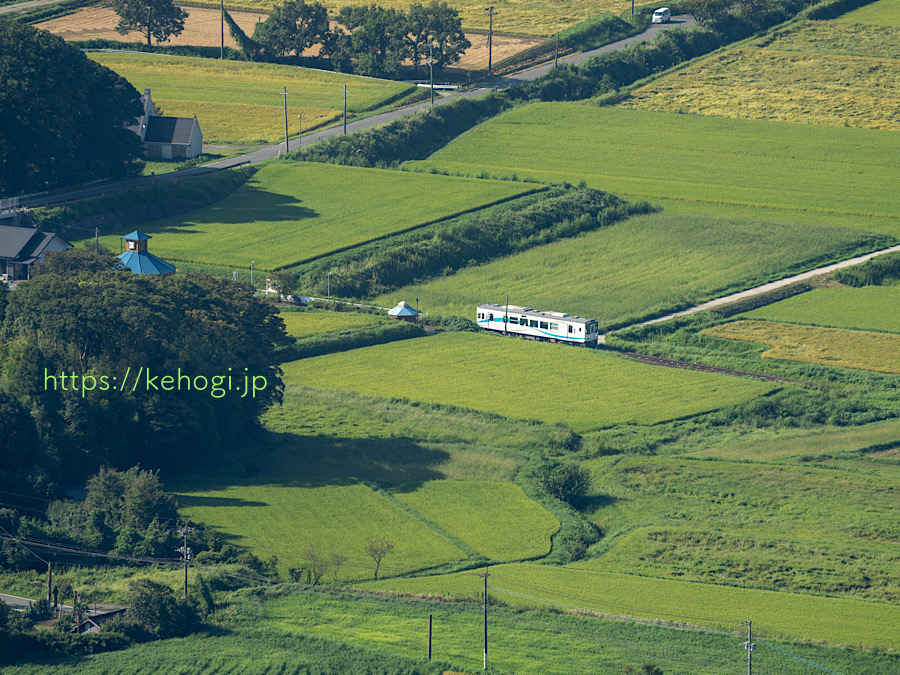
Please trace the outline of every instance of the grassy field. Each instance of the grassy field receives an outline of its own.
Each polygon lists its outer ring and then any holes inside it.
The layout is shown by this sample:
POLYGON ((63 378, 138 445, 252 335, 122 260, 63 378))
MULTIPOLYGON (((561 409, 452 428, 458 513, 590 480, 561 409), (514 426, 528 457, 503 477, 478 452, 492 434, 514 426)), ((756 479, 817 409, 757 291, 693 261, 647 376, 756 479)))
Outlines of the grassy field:
MULTIPOLYGON (((549 0, 529 0, 508 5, 499 6, 493 24, 493 29, 498 32, 536 36, 548 36, 603 12, 617 15, 630 8, 632 4, 626 0, 601 0, 598 4, 584 0, 566 0, 562 2, 553 2, 549 0)), ((459 12, 465 30, 487 31, 490 23, 484 9, 486 5, 470 0, 457 0, 450 5, 459 12)), ((277 3, 272 0, 230 0, 228 6, 241 9, 269 11, 277 3)), ((330 14, 335 15, 345 5, 360 4, 350 0, 324 0, 323 4, 328 8, 330 14)), ((408 10, 415 0, 384 0, 379 6, 408 10)), ((219 7, 211 0, 196 0, 193 4, 219 7)))
POLYGON ((843 15, 839 20, 849 23, 853 23, 870 24, 880 26, 890 26, 900 28, 900 6, 893 0, 880 0, 843 15))
POLYGON ((486 302, 504 303, 507 292, 513 304, 597 318, 602 330, 681 308, 807 269, 825 261, 848 258, 857 245, 870 240, 869 235, 854 229, 780 224, 755 220, 663 213, 636 217, 573 239, 564 240, 412 286, 376 298, 374 302, 384 307, 404 297, 417 297, 424 312, 472 317, 477 305, 486 302))
POLYGON ((765 344, 773 348, 761 354, 763 358, 786 359, 842 367, 862 369, 888 373, 900 373, 900 335, 792 324, 769 321, 744 320, 729 323, 704 330, 703 334, 715 337, 743 340, 765 344))
MULTIPOLYGON (((717 629, 731 629, 749 615, 759 636, 815 640, 833 644, 864 645, 896 648, 899 639, 886 628, 900 621, 900 606, 846 599, 820 597, 791 593, 735 588, 598 571, 575 567, 556 567, 519 563, 490 567, 489 592, 500 601, 516 607, 554 607, 677 622, 717 629)), ((477 598, 482 585, 473 571, 434 577, 368 582, 360 586, 368 589, 463 598, 477 598)))
MULTIPOLYGON (((271 163, 261 169, 245 184, 222 201, 191 212, 141 225, 141 230, 153 236, 149 250, 163 259, 247 268, 253 259, 257 270, 271 270, 418 226, 534 190, 535 186, 517 183, 407 173, 324 164, 322 163, 271 163), (342 199, 351 184, 354 199, 342 199), (408 206, 398 209, 399 202, 408 206)), ((122 231, 100 237, 101 243, 115 252, 120 251, 122 231)))
POLYGON ((900 285, 886 286, 870 286, 859 288, 838 288, 818 289, 742 314, 744 318, 807 324, 829 327, 892 332, 900 333, 900 314, 895 309, 900 306, 900 285))
POLYGON ((891 130, 900 130, 900 58, 900 29, 831 22, 807 22, 790 31, 748 47, 717 54, 634 90, 624 105, 630 108, 726 117, 891 130))
POLYGON ((302 114, 303 130, 309 129, 337 119, 343 111, 343 85, 347 85, 348 113, 355 113, 376 109, 391 100, 417 92, 416 87, 397 82, 281 65, 176 56, 100 53, 88 53, 90 58, 118 73, 141 91, 150 87, 154 102, 164 115, 189 117, 198 116, 206 143, 278 142, 284 140, 284 100, 280 93, 287 86, 289 132, 294 137, 298 131, 298 114, 302 114))
POLYGON ((366 486, 349 479, 342 484, 312 485, 307 483, 234 485, 201 491, 180 492, 176 495, 181 515, 220 530, 229 541, 248 546, 260 557, 278 556, 279 568, 284 575, 289 567, 301 567, 305 561, 305 547, 313 546, 326 557, 332 547, 350 557, 340 572, 339 581, 371 578, 374 565, 363 549, 367 538, 389 538, 396 547, 382 562, 381 576, 392 576, 465 559, 466 555, 456 545, 423 522, 366 486))
POLYGON ((283 312, 279 315, 284 322, 287 333, 291 336, 298 339, 333 332, 374 325, 385 324, 392 320, 374 315, 324 311, 306 311, 304 312, 283 312))
MULTIPOLYGON (((80 673, 158 673, 162 662, 167 673, 213 675, 226 672, 266 675, 276 672, 300 672, 321 675, 336 673, 417 673, 423 675, 481 670, 481 615, 479 606, 417 601, 348 594, 254 590, 227 594, 228 606, 214 617, 224 629, 136 646, 126 651, 38 661, 5 667, 4 672, 13 675, 80 673), (428 615, 433 615, 433 662, 426 661, 424 632, 428 615)), ((731 627, 728 632, 696 631, 591 617, 514 611, 493 606, 490 611, 490 673, 580 673, 621 674, 626 664, 638 673, 644 664, 655 663, 668 675, 716 675, 739 670, 740 634, 731 627)), ((894 675, 897 661, 895 655, 801 643, 758 640, 752 663, 761 671, 789 675, 808 675, 810 666, 780 652, 776 648, 838 672, 894 675)))
POLYGON ((819 214, 834 216, 829 222, 900 235, 900 219, 893 194, 882 186, 900 181, 900 156, 881 131, 672 114, 619 108, 601 108, 569 103, 540 103, 513 110, 476 127, 417 166, 478 175, 533 177, 543 180, 580 182, 624 196, 651 199, 672 199, 692 203, 761 208, 771 212, 803 213, 807 222, 815 222, 819 214))
POLYGON ((589 463, 600 494, 589 516, 607 535, 591 549, 595 557, 577 565, 586 568, 735 586, 830 595, 894 603, 900 599, 900 586, 892 572, 900 530, 892 516, 897 463, 890 458, 864 458, 846 463, 835 459, 775 463, 749 462, 745 457, 731 461, 692 460, 681 456, 659 457, 617 456, 599 458, 589 463), (865 464, 880 464, 886 471, 870 470, 865 464))
POLYGON ((512 561, 543 556, 550 552, 551 536, 558 531, 560 524, 551 514, 537 506, 518 485, 483 481, 433 481, 407 488, 395 488, 390 492, 394 497, 481 555, 497 561, 512 561))
POLYGON ((579 432, 622 423, 651 424, 750 400, 771 390, 774 386, 759 381, 648 366, 595 351, 486 335, 454 333, 425 339, 406 341, 293 362, 284 365, 285 382, 385 397, 409 397, 423 402, 447 404, 491 412, 514 418, 538 419, 547 422, 563 422, 579 432), (500 367, 495 364, 527 364, 527 367, 500 367))
POLYGON ((787 458, 807 458, 836 453, 858 451, 869 447, 895 444, 900 450, 900 419, 894 419, 851 428, 829 427, 810 429, 786 429, 749 434, 719 445, 689 452, 691 457, 757 461, 761 462, 778 461, 787 458))

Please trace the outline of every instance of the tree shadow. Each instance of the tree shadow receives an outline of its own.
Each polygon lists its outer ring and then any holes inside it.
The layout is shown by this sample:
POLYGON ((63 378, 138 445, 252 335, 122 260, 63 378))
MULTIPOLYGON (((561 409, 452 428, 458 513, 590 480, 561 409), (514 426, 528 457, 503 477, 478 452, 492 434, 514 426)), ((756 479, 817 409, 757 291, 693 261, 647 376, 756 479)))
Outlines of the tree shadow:
POLYGON ((621 498, 608 495, 583 496, 577 501, 577 506, 581 512, 588 513, 592 513, 602 508, 615 505, 621 498))
POLYGON ((267 502, 254 501, 237 498, 228 498, 204 496, 198 496, 178 494, 177 499, 179 507, 195 507, 199 506, 206 507, 262 507, 269 506, 267 502))

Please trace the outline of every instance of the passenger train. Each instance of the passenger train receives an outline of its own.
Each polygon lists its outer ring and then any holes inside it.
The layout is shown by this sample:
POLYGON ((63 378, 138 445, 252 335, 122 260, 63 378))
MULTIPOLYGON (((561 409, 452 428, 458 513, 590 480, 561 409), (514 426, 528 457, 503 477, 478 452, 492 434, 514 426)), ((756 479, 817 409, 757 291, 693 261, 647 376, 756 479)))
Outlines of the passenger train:
POLYGON ((572 344, 596 348, 599 336, 598 323, 594 320, 562 313, 537 311, 530 308, 511 305, 482 304, 477 307, 477 325, 486 329, 512 335, 517 335, 533 339, 572 344))

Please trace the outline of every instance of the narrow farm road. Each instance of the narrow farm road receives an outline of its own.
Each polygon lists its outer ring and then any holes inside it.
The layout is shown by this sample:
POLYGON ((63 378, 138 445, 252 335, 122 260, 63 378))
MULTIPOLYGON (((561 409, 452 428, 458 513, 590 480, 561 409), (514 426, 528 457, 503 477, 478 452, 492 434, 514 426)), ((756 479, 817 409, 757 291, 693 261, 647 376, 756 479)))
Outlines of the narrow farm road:
MULTIPOLYGON (((56 205, 118 191, 122 189, 185 176, 196 175, 247 164, 253 164, 278 157, 287 150, 284 143, 263 147, 248 153, 187 170, 153 177, 143 177, 67 193, 63 195, 44 195, 21 200, 18 206, 29 208, 56 205)), ((547 63, 485 84, 475 89, 444 94, 436 98, 435 105, 445 104, 457 99, 477 97, 494 89, 502 89, 527 81, 534 80, 548 72, 554 65, 547 63)), ((574 64, 601 53, 625 48, 635 43, 651 39, 660 31, 693 25, 694 21, 686 15, 675 16, 669 24, 653 24, 640 34, 599 48, 560 59, 561 64, 574 64)), ((347 123, 347 133, 387 123, 430 107, 431 103, 427 101, 347 123)), ((327 138, 343 134, 343 125, 339 124, 330 128, 290 140, 287 147, 288 152, 327 138)), ((0 8, 0 12, 14 8, 47 4, 57 0, 33 0, 29 2, 0 8)))
POLYGON ((644 326, 666 321, 723 306, 741 300, 758 296, 783 287, 818 276, 830 273, 839 269, 861 263, 881 255, 894 252, 900 252, 900 244, 888 248, 828 265, 772 282, 750 289, 718 298, 684 310, 621 328, 599 337, 599 343, 605 344, 607 335, 639 326, 644 326))

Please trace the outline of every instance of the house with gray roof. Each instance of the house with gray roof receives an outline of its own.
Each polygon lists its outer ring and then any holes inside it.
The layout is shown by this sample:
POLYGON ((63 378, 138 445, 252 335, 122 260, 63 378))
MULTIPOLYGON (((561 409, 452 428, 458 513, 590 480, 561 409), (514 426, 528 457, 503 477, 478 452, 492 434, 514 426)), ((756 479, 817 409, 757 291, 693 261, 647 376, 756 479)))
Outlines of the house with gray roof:
POLYGON ((0 281, 21 281, 30 279, 32 265, 42 259, 45 253, 55 251, 70 249, 74 246, 54 233, 46 233, 30 227, 20 227, 1 225, 0 230, 0 281))
POLYGON ((148 159, 192 159, 202 154, 202 132, 196 116, 189 118, 159 116, 151 99, 150 89, 148 87, 140 98, 145 112, 129 128, 140 136, 148 159))

